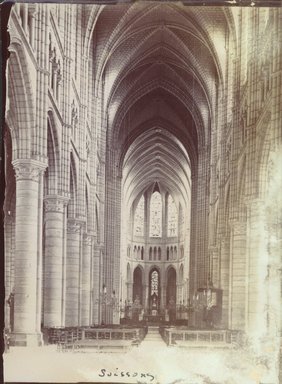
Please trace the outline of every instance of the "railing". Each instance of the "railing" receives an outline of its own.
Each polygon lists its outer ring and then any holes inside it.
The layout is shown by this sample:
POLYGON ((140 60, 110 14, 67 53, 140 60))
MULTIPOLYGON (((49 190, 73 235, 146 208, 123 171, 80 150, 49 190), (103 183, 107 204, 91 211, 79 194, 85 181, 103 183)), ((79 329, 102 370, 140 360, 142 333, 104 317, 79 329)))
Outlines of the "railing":
POLYGON ((239 334, 237 331, 223 330, 189 330, 170 328, 165 328, 161 330, 162 336, 167 345, 170 346, 176 345, 178 341, 182 342, 191 343, 221 343, 225 344, 230 343, 234 344, 239 343, 239 334))
POLYGON ((148 329, 142 328, 119 329, 117 328, 87 328, 79 327, 77 328, 50 328, 47 330, 48 336, 48 342, 51 344, 57 344, 58 348, 63 350, 64 349, 74 348, 74 345, 80 341, 82 342, 86 340, 99 342, 104 340, 113 341, 132 341, 132 344, 138 345, 144 338, 148 329))
POLYGON ((82 332, 82 339, 95 339, 99 340, 103 339, 114 340, 127 340, 140 339, 140 337, 144 338, 145 334, 144 330, 139 328, 133 329, 110 329, 112 328, 104 329, 106 328, 100 329, 93 329, 89 328, 91 329, 83 329, 82 332))
POLYGON ((48 341, 49 344, 74 343, 74 341, 83 339, 82 338, 82 328, 78 327, 68 327, 64 328, 49 328, 47 329, 48 341))

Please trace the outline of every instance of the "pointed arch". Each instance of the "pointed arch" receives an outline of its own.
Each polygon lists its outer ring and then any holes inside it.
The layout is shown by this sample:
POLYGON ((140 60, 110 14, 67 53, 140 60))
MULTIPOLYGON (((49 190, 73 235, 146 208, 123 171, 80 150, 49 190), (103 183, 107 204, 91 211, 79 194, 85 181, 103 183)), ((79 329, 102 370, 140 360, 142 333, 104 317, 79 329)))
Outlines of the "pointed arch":
POLYGON ((72 152, 70 155, 70 176, 69 180, 70 186, 70 200, 68 206, 68 217, 74 217, 76 216, 77 198, 77 175, 75 163, 74 158, 72 152))
POLYGON ((182 263, 181 264, 179 270, 179 283, 182 284, 183 284, 184 280, 184 267, 182 263))
POLYGON ((98 243, 100 240, 100 234, 99 217, 99 211, 97 202, 96 200, 95 207, 95 230, 97 238, 98 243))
POLYGON ((92 217, 91 213, 89 197, 88 186, 89 185, 85 184, 85 209, 86 225, 87 231, 93 230, 92 229, 92 217))
POLYGON ((127 281, 128 283, 131 282, 131 272, 130 263, 127 263, 127 281))
POLYGON ((139 299, 140 303, 143 303, 143 278, 144 280, 143 272, 143 268, 139 265, 134 269, 133 276, 133 301, 137 298, 139 299))
POLYGON ((32 151, 38 152, 38 148, 36 146, 35 111, 35 98, 32 85, 30 67, 27 62, 26 55, 23 46, 16 36, 11 36, 11 42, 9 48, 10 54, 7 67, 8 86, 8 98, 10 101, 10 108, 7 113, 7 121, 14 120, 13 129, 17 131, 12 133, 12 135, 18 138, 17 143, 17 153, 15 154, 15 158, 30 158, 32 151), (27 126, 30 129, 26 129, 27 126))
POLYGON ((160 269, 156 266, 154 266, 150 269, 149 274, 149 306, 152 312, 152 310, 154 310, 158 311, 159 307, 160 307, 161 297, 161 278, 160 269))
POLYGON ((91 5, 91 8, 85 32, 84 45, 83 51, 84 50, 83 54, 87 57, 89 56, 90 45, 93 34, 97 20, 104 7, 104 5, 91 5))
POLYGON ((266 195, 269 182, 269 166, 271 159, 271 153, 275 151, 272 134, 270 119, 270 114, 266 114, 266 116, 263 120, 264 124, 262 124, 261 131, 262 131, 261 138, 258 144, 259 147, 258 152, 258 161, 257 168, 258 180, 257 191, 259 196, 264 197, 266 195))
POLYGON ((176 303, 176 271, 174 267, 173 266, 169 266, 166 273, 167 277, 166 292, 166 300, 168 305, 169 301, 173 300, 174 303, 176 303))
POLYGON ((145 202, 144 195, 141 195, 141 196, 138 203, 134 213, 134 235, 137 236, 144 236, 144 231, 145 207, 145 202))
POLYGON ((15 193, 16 189, 16 185, 15 172, 12 165, 13 149, 13 142, 12 138, 11 131, 7 124, 4 127, 5 131, 4 132, 4 142, 5 164, 5 185, 6 183, 5 200, 4 205, 5 207, 5 211, 13 211, 12 206, 13 196, 15 193))
POLYGON ((59 170, 60 172, 60 155, 59 142, 58 135, 53 115, 53 113, 49 110, 47 120, 47 150, 48 166, 46 170, 45 175, 47 187, 47 194, 55 195, 58 191, 58 181, 60 178, 59 170))

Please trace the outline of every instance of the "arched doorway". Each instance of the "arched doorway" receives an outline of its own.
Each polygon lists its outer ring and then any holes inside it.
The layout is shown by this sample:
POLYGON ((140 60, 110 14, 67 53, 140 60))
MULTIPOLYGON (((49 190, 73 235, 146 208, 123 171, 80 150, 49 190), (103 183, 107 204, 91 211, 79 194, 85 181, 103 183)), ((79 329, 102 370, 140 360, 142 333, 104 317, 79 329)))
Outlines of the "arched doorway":
POLYGON ((171 267, 168 270, 167 276, 166 297, 167 309, 168 307, 169 322, 173 324, 176 319, 176 273, 175 268, 171 267))
POLYGON ((159 271, 155 268, 153 268, 150 273, 149 278, 149 306, 150 314, 155 315, 159 314, 160 306, 160 293, 161 295, 160 288, 160 276, 159 271))
POLYGON ((133 274, 133 303, 137 298, 140 302, 141 305, 143 302, 143 295, 142 276, 142 271, 140 267, 136 267, 133 274))
POLYGON ((171 267, 170 267, 168 271, 167 278, 166 295, 166 299, 167 305, 171 299, 172 300, 173 300, 175 304, 176 300, 176 273, 175 268, 171 267))

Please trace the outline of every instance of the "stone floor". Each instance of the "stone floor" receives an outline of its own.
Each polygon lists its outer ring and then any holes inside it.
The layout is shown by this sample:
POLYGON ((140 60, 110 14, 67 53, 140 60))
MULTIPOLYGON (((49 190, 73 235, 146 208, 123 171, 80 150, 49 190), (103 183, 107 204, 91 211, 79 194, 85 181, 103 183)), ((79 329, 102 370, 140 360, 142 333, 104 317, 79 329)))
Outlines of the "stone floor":
POLYGON ((139 347, 134 347, 127 353, 71 352, 57 352, 56 346, 52 345, 36 348, 12 347, 8 353, 4 354, 4 382, 14 381, 19 382, 92 382, 163 384, 273 384, 279 384, 274 372, 268 372, 263 362, 254 363, 252 357, 239 350, 221 349, 223 350, 193 349, 181 350, 174 347, 167 347, 161 338, 150 334, 139 347))
POLYGON ((156 347, 160 349, 163 347, 166 347, 166 345, 161 336, 159 332, 159 327, 155 326, 149 326, 148 329, 147 333, 144 339, 141 344, 141 345, 143 349, 145 348, 149 349, 152 347, 156 347))

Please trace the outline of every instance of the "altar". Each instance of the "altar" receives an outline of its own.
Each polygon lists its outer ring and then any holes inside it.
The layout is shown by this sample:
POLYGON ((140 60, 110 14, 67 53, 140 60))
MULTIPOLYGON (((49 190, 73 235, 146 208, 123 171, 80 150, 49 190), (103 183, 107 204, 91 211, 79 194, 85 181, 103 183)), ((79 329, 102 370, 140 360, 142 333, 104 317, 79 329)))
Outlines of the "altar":
POLYGON ((160 315, 146 314, 143 318, 146 323, 160 323, 164 321, 165 320, 165 316, 164 315, 160 315))

